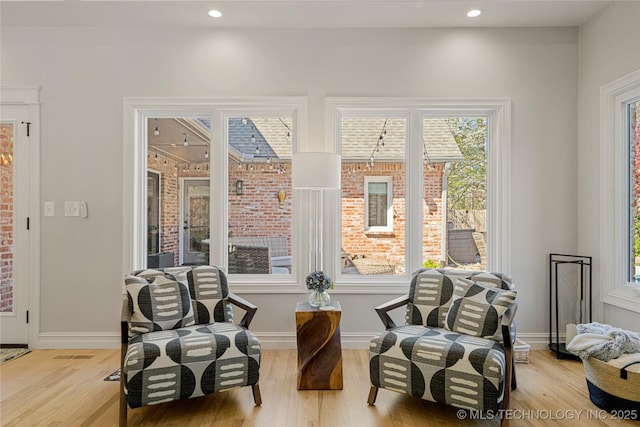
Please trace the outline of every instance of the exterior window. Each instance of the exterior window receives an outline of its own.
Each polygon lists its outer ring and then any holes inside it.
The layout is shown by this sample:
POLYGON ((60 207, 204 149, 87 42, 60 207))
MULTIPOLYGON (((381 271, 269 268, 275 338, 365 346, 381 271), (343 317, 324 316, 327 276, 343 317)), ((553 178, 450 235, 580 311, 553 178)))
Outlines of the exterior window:
POLYGON ((293 129, 292 117, 235 116, 227 118, 228 182, 228 272, 235 275, 258 274, 290 274, 292 267, 292 198, 291 165, 293 129))
POLYGON ((147 268, 162 268, 186 265, 201 265, 209 263, 209 229, 208 224, 209 178, 210 122, 208 118, 182 117, 156 117, 147 119, 147 268), (194 209, 194 198, 189 196, 191 183, 195 180, 207 188, 200 193, 198 209, 194 209))
POLYGON ((487 158, 486 154, 488 122, 484 117, 454 117, 450 118, 423 118, 424 151, 423 158, 424 215, 423 220, 423 267, 445 266, 451 268, 486 270, 487 260, 487 158), (442 201, 442 219, 438 214, 438 200, 442 201))
POLYGON ((392 181, 391 177, 365 177, 365 186, 366 190, 365 195, 365 231, 392 231, 392 201, 393 197, 392 186, 392 181))
POLYGON ((402 275, 406 270, 406 237, 405 233, 406 203, 405 195, 406 177, 405 159, 407 127, 408 121, 406 117, 394 117, 368 116, 364 114, 342 117, 340 126, 342 159, 341 196, 341 274, 357 276, 382 275, 402 275))
POLYGON ((334 219, 340 239, 335 245, 335 256, 339 263, 334 275, 350 289, 359 292, 363 283, 385 290, 403 285, 416 269, 437 267, 501 271, 510 271, 509 205, 510 157, 510 100, 496 99, 460 101, 390 98, 332 98, 327 102, 334 113, 328 117, 336 131, 336 139, 342 158, 340 208, 334 219))
POLYGON ((235 288, 248 292, 298 292, 301 288, 300 275, 308 270, 304 266, 314 254, 315 247, 308 251, 295 248, 306 244, 304 233, 306 221, 305 197, 293 197, 291 183, 292 153, 307 151, 307 98, 302 96, 233 98, 173 102, 169 99, 129 98, 124 99, 126 144, 123 167, 125 187, 123 208, 123 275, 138 269, 210 264, 224 270, 235 288))
POLYGON ((600 255, 601 259, 600 269, 601 297, 603 302, 640 313, 640 267, 640 144, 639 140, 640 70, 601 87, 601 136, 600 145, 601 186, 600 202, 602 215, 600 236, 606 236, 601 239, 600 255))
POLYGON ((628 281, 636 284, 640 284, 640 101, 636 101, 628 104, 626 113, 628 147, 629 151, 629 203, 630 233, 629 231, 630 241, 629 248, 631 253, 630 260, 630 267, 628 281))

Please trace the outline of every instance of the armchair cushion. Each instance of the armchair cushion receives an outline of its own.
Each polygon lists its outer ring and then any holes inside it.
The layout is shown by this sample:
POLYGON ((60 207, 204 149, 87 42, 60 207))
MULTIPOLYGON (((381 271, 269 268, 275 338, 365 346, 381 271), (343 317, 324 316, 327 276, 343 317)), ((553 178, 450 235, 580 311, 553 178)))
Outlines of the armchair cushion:
POLYGON ((217 267, 204 265, 195 267, 176 267, 160 270, 148 269, 133 273, 137 277, 142 277, 150 281, 156 278, 164 278, 158 280, 171 280, 179 282, 188 287, 192 301, 195 324, 206 324, 216 322, 233 322, 232 308, 227 298, 229 293, 226 276, 220 272, 217 267))
POLYGON ((133 408, 142 406, 162 403, 178 399, 195 397, 235 387, 257 384, 259 379, 260 343, 254 334, 245 328, 231 323, 218 323, 206 325, 197 325, 174 330, 153 332, 136 336, 129 341, 127 352, 123 364, 123 372, 129 407, 133 408))
POLYGON ((133 336, 150 332, 168 330, 189 326, 195 323, 189 288, 184 284, 163 276, 157 276, 150 279, 134 276, 127 276, 125 280, 128 299, 131 310, 131 315, 129 327, 129 335, 133 336))
POLYGON ((498 340, 502 339, 501 322, 502 315, 515 300, 516 290, 506 290, 485 286, 469 279, 459 278, 456 283, 453 294, 452 302, 447 313, 445 324, 446 329, 462 334, 498 340))
POLYGON ((372 339, 370 346, 370 373, 371 381, 374 386, 404 392, 422 399, 468 409, 488 411, 500 409, 504 397, 505 353, 502 344, 491 340, 463 335, 440 328, 434 328, 415 325, 406 325, 386 331, 372 339))
POLYGON ((443 328, 447 314, 453 300, 454 287, 458 278, 467 278, 487 286, 508 290, 513 288, 513 277, 507 274, 447 269, 419 269, 413 275, 410 286, 408 303, 405 318, 407 324, 422 325, 443 328))

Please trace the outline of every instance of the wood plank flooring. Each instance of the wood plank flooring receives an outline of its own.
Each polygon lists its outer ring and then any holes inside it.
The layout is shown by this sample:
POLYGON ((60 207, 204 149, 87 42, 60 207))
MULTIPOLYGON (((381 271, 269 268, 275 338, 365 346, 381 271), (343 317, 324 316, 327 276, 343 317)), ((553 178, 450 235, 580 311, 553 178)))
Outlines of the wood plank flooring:
MULTIPOLYGON (((368 353, 364 350, 343 350, 344 376, 344 389, 329 391, 297 391, 296 350, 263 350, 260 381, 263 403, 261 407, 254 407, 251 388, 246 387, 199 398, 131 410, 128 418, 130 426, 220 426, 229 427, 262 426, 321 427, 385 426, 498 426, 498 420, 458 419, 456 409, 423 401, 403 394, 380 389, 375 406, 367 406, 366 401, 370 386, 368 374, 368 353)), ((0 426, 116 426, 118 418, 118 382, 109 382, 102 380, 119 366, 119 350, 36 350, 0 367, 0 426)), ((531 351, 529 364, 516 364, 518 387, 512 394, 510 426, 630 426, 640 427, 640 422, 612 419, 612 415, 601 411, 589 400, 582 365, 579 361, 559 360, 550 351, 531 351)))

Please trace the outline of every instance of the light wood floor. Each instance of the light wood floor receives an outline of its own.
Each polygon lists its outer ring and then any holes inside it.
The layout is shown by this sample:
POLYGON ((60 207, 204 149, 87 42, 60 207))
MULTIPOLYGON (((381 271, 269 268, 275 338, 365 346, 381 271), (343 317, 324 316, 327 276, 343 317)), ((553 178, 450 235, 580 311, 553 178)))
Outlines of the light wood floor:
MULTIPOLYGON (((261 407, 254 406, 250 387, 246 387, 204 397, 137 409, 129 411, 129 426, 293 426, 498 426, 498 420, 459 420, 455 409, 386 390, 379 390, 376 406, 367 406, 366 401, 370 385, 368 377, 368 353, 364 350, 343 350, 344 376, 344 389, 340 391, 296 391, 296 350, 263 350, 260 381, 263 403, 261 407)), ((113 426, 117 424, 119 383, 103 381, 119 364, 119 350, 37 350, 0 366, 0 426, 113 426)), ((531 351, 529 364, 516 364, 518 388, 512 393, 512 426, 640 426, 639 422, 612 419, 611 414, 601 412, 589 400, 582 367, 580 361, 558 360, 550 351, 531 351)))

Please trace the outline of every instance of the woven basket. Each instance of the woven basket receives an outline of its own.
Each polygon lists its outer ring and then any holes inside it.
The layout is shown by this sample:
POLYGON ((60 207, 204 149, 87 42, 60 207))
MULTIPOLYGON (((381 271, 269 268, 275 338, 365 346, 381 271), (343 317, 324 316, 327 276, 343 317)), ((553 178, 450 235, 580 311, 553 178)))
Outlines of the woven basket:
POLYGON ((525 342, 517 338, 513 346, 514 350, 514 359, 515 363, 529 363, 529 351, 531 346, 525 342))
POLYGON ((597 406, 610 412, 627 411, 627 418, 640 419, 640 364, 629 365, 625 370, 623 367, 635 361, 640 361, 640 353, 624 355, 610 361, 606 362, 590 357, 583 361, 591 401, 597 406))

